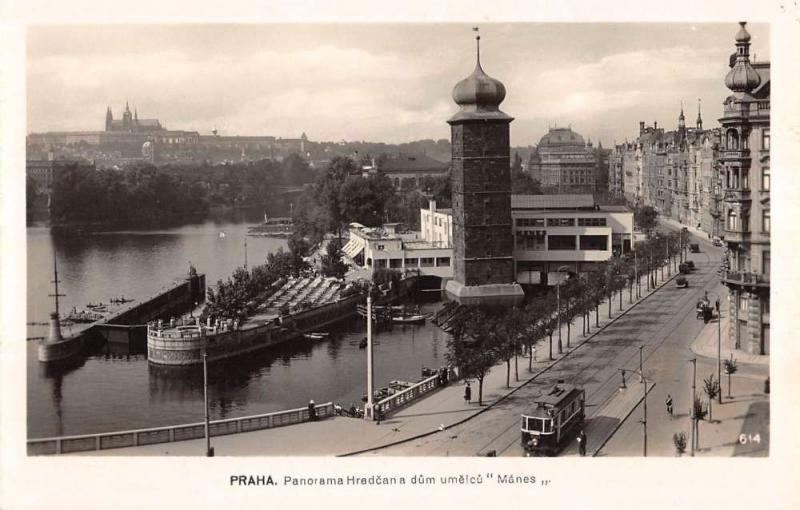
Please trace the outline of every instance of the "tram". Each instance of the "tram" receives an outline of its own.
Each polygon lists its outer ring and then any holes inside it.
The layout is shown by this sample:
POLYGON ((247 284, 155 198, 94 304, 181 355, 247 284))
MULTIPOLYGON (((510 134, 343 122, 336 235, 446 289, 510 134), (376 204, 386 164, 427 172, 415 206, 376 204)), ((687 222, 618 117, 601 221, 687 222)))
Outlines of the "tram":
POLYGON ((554 455, 581 430, 584 421, 585 411, 585 390, 576 386, 560 382, 535 401, 536 407, 526 414, 522 414, 521 425, 521 444, 528 456, 541 454, 548 455, 554 455))

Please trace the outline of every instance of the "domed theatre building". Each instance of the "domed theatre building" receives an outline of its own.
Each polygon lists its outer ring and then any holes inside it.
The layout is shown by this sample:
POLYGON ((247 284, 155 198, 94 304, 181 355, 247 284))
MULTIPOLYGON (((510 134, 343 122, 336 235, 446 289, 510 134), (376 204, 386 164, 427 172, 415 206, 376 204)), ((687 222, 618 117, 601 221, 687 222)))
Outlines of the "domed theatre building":
POLYGON ((591 140, 587 143, 581 135, 575 132, 570 128, 551 128, 541 139, 532 153, 526 166, 532 178, 539 181, 544 192, 573 193, 591 193, 595 190, 599 168, 599 164, 597 154, 592 145, 591 140))

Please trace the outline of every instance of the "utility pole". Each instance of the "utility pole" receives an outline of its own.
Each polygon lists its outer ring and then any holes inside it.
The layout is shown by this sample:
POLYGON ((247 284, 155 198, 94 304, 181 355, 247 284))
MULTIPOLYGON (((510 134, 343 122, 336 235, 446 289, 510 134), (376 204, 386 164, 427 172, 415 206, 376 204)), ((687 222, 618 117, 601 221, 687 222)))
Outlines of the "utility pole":
POLYGON ((208 390, 207 356, 207 351, 204 350, 203 355, 203 367, 204 389, 205 422, 204 428, 206 443, 206 457, 211 457, 215 455, 210 445, 209 420, 208 390))
POLYGON ((716 301, 716 306, 718 318, 718 380, 720 385, 720 389, 718 393, 718 403, 722 405, 721 378, 721 368, 722 364, 721 359, 721 313, 720 300, 718 297, 716 301))
POLYGON ((558 346, 558 353, 561 354, 563 353, 562 342, 561 326, 560 315, 560 281, 556 284, 557 292, 557 324, 558 346))
POLYGON ((641 296, 641 289, 638 271, 638 262, 637 253, 635 249, 634 251, 635 273, 636 292, 637 298, 638 300, 641 296))
POLYGON ((643 426, 643 456, 647 458, 647 385, 643 370, 643 352, 644 344, 639 347, 640 375, 641 381, 643 384, 643 418, 642 422, 643 426))
POLYGON ((691 456, 694 456, 695 450, 695 426, 696 422, 694 414, 695 409, 696 389, 696 358, 692 358, 690 361, 693 365, 692 393, 692 398, 690 410, 689 415, 691 422, 691 456))
POLYGON ((244 242, 244 269, 247 270, 248 261, 247 260, 247 238, 245 235, 244 242))
POLYGON ((372 326, 372 299, 371 294, 372 286, 370 285, 367 297, 367 404, 366 402, 364 417, 370 419, 372 418, 374 402, 374 392, 373 385, 374 381, 373 362, 373 349, 372 326))

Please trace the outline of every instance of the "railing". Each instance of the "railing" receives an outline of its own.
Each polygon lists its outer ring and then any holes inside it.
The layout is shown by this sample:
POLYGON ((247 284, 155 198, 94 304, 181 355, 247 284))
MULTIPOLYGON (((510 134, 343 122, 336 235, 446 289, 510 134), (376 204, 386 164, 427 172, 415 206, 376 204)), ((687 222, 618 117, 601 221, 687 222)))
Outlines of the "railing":
POLYGON ((386 398, 377 403, 380 407, 382 413, 385 417, 390 413, 430 392, 443 385, 440 375, 436 374, 408 388, 386 398))
POLYGON ((729 272, 724 275, 724 280, 728 282, 749 285, 768 286, 770 282, 769 275, 746 272, 729 272))
MULTIPOLYGON (((44 455, 93 451, 164 443, 201 438, 205 438, 205 425, 203 422, 181 425, 85 435, 35 439, 27 440, 27 455, 44 455)), ((217 436, 266 429, 309 421, 309 407, 244 417, 210 421, 209 426, 209 436, 217 436)), ((316 405, 317 418, 327 418, 333 416, 333 402, 316 405)))

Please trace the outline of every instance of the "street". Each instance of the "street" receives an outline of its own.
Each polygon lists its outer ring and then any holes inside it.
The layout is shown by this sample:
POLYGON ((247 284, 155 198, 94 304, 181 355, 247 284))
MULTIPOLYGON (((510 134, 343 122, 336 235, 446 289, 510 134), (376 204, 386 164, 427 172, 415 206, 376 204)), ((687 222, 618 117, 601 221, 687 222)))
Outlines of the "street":
MULTIPOLYGON (((689 435, 688 411, 690 404, 692 367, 689 360, 697 356, 689 348, 704 326, 703 321, 695 318, 695 305, 707 289, 713 302, 713 293, 724 297, 716 273, 722 251, 703 241, 701 252, 688 255, 697 267, 688 278, 689 288, 678 288, 671 282, 644 300, 605 329, 506 399, 471 420, 437 434, 372 452, 368 455, 473 456, 493 452, 499 456, 524 456, 520 441, 520 415, 529 409, 536 397, 560 380, 585 387, 586 393, 586 433, 588 437, 588 452, 603 456, 642 456, 643 436, 640 400, 643 394, 639 375, 639 346, 643 346, 644 372, 649 384, 648 407, 649 455, 675 455, 671 433, 683 430, 689 435), (667 415, 664 404, 667 393, 673 396, 675 412, 672 418, 667 415), (621 369, 626 369, 626 389, 621 389, 621 369)), ((700 426, 700 449, 711 444, 739 445, 737 452, 768 451, 768 431, 764 431, 768 418, 764 414, 769 405, 758 401, 757 408, 743 415, 747 418, 747 430, 754 434, 760 433, 760 443, 739 444, 740 425, 726 435, 731 427, 724 426, 733 405, 712 408, 714 421, 722 417, 722 424, 703 422, 700 426)), ((767 401, 756 385, 763 380, 766 367, 759 367, 754 374, 745 368, 735 376, 734 397, 767 401)), ((697 364, 697 393, 702 396, 702 379, 712 373, 716 374, 716 359, 699 358, 697 364)), ((577 444, 573 440, 560 455, 577 455, 577 444)), ((615 299, 612 309, 617 315, 619 302, 615 299)), ((608 306, 602 306, 599 313, 607 314, 608 306)), ((727 391, 727 380, 723 375, 723 390, 727 391)), ((576 321, 574 330, 580 328, 580 322, 576 321)), ((627 302, 628 296, 626 291, 622 299, 627 302)))

